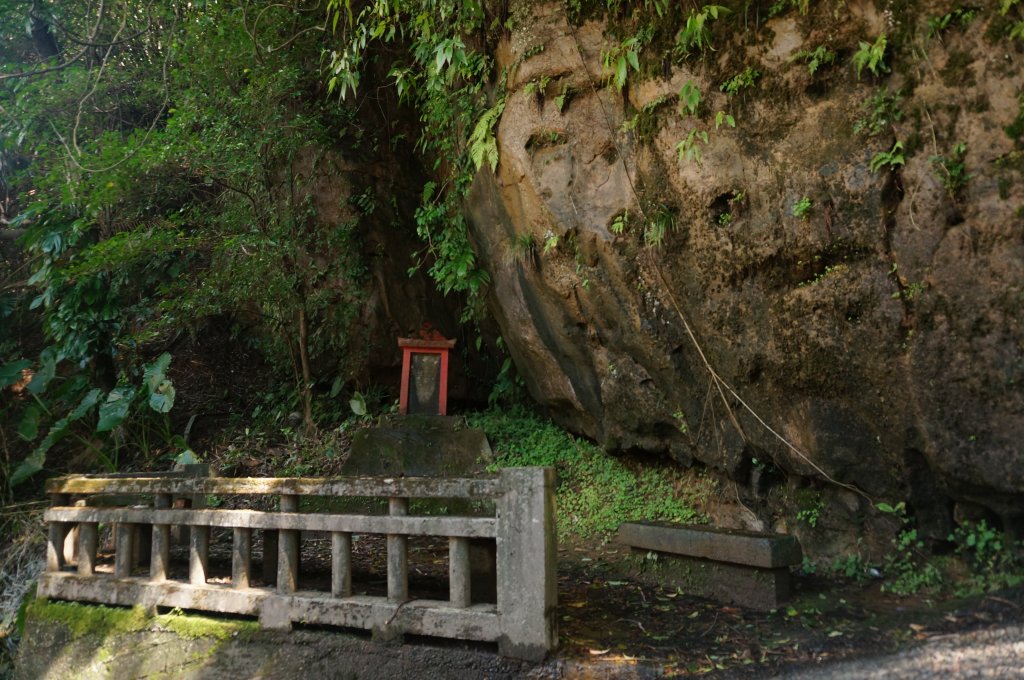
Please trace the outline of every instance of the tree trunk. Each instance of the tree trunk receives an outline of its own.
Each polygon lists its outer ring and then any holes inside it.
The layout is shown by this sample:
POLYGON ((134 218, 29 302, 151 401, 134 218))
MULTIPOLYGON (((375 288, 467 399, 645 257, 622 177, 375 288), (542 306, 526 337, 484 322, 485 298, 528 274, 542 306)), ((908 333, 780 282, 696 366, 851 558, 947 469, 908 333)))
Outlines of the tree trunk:
POLYGON ((301 307, 298 313, 299 335, 299 352, 302 376, 302 383, 301 392, 303 403, 303 422, 306 435, 312 434, 316 427, 312 417, 312 381, 308 350, 308 321, 305 309, 301 307))
POLYGON ((50 29, 50 25, 41 9, 39 0, 34 1, 30 12, 31 20, 30 28, 33 44, 37 53, 41 60, 46 61, 59 57, 60 51, 55 38, 50 29))

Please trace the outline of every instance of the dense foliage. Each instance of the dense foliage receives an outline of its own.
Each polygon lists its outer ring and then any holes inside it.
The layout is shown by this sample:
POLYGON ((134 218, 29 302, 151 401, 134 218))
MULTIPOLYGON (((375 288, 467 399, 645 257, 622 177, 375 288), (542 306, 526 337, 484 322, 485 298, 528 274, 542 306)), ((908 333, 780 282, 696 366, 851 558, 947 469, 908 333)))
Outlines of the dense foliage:
POLYGON ((0 408, 33 452, 14 474, 15 483, 43 467, 47 450, 64 435, 72 435, 100 461, 112 467, 126 440, 136 452, 156 439, 171 444, 167 415, 174 402, 173 386, 163 373, 155 384, 144 368, 184 333, 201 333, 210 322, 229 324, 258 347, 278 374, 296 385, 306 429, 313 427, 310 391, 314 381, 336 377, 311 375, 317 355, 341 358, 352 344, 349 332, 365 273, 355 242, 359 221, 373 206, 355 204, 357 196, 337 196, 340 207, 325 218, 315 198, 315 178, 330 175, 339 155, 371 142, 359 121, 358 105, 340 106, 327 98, 319 67, 324 29, 324 10, 287 4, 136 2, 129 0, 96 7, 78 2, 7 2, 1 4, 0 147, 5 223, 19 234, 24 256, 0 290, 0 313, 10 319, 41 313, 46 347, 36 356, 14 334, 0 333, 0 387, 12 386, 0 408), (50 52, 40 48, 41 36, 49 38, 50 52))

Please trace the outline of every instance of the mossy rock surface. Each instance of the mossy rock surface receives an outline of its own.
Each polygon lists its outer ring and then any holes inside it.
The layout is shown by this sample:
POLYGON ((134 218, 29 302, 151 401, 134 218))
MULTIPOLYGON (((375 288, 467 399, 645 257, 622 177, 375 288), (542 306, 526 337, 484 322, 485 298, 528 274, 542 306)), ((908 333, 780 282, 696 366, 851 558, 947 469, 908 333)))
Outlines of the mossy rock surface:
POLYGON ((357 431, 353 436, 351 452, 344 465, 343 472, 349 475, 444 476, 470 476, 482 473, 493 458, 491 449, 483 430, 468 427, 463 418, 436 416, 395 416, 382 421, 377 427, 357 431))

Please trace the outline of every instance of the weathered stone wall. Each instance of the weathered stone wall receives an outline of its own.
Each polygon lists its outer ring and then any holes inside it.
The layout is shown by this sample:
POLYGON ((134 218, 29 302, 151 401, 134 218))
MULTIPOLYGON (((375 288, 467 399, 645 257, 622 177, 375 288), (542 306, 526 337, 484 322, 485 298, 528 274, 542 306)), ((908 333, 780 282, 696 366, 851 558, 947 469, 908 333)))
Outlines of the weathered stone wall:
POLYGON ((339 632, 306 630, 284 633, 259 630, 238 621, 217 621, 189 615, 174 617, 186 625, 195 619, 204 622, 200 632, 174 630, 158 620, 141 627, 126 629, 103 627, 103 607, 81 607, 81 619, 92 616, 100 622, 84 633, 50 618, 29 616, 20 649, 14 680, 60 680, 168 678, 187 679, 240 677, 304 677, 372 680, 407 677, 411 672, 426 677, 451 678, 525 678, 529 665, 480 650, 408 645, 386 645, 339 632))
POLYGON ((1023 46, 996 31, 997 11, 981 10, 971 24, 928 38, 927 18, 947 11, 931 2, 886 9, 859 0, 839 5, 813 3, 808 17, 791 11, 760 26, 734 17, 735 32, 716 31, 716 50, 677 66, 665 57, 661 78, 632 73, 623 94, 601 84, 601 53, 610 27, 592 20, 574 27, 559 3, 512 3, 512 32, 497 51, 499 66, 510 68, 506 104, 497 132, 501 160, 496 173, 480 172, 469 203, 475 241, 492 279, 488 302, 529 391, 559 422, 618 451, 660 451, 684 463, 696 459, 734 479, 761 519, 746 523, 801 530, 794 518, 798 510, 814 511, 821 550, 851 546, 872 513, 865 497, 831 483, 851 484, 876 501, 905 499, 928 536, 945 538, 955 509, 966 515, 983 507, 1012 520, 1024 502, 1024 326, 1024 166, 1020 141, 1004 130, 1022 113, 1023 46), (902 91, 902 118, 873 136, 853 131, 874 93, 902 91), (856 77, 849 57, 881 33, 888 33, 890 75, 856 77), (953 148, 962 141, 969 180, 961 190, 948 192, 936 156, 956 160, 953 148), (675 146, 694 128, 709 133, 700 164, 679 159, 675 146), (674 95, 691 79, 705 96, 696 117, 679 116, 674 95), (794 54, 828 44, 839 60, 813 74, 794 54), (762 72, 754 87, 728 98, 718 85, 749 66, 762 72), (899 140, 905 145, 905 167, 872 171, 870 161, 899 140), (645 246, 645 224, 671 222, 658 247, 645 246), (737 127, 715 129, 716 111, 733 114, 737 127), (805 217, 794 216, 794 205, 805 196, 812 204, 805 217), (712 369, 737 393, 714 385, 712 369))

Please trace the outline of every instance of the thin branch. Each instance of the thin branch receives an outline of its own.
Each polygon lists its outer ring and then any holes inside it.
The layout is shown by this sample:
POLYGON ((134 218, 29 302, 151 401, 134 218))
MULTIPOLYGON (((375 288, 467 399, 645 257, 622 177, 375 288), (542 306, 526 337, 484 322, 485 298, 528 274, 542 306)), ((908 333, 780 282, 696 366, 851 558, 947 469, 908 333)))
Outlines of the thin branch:
MULTIPOLYGON (((118 160, 106 166, 90 168, 83 165, 78 161, 67 142, 57 129, 52 120, 48 121, 55 134, 67 153, 69 159, 74 166, 83 172, 92 173, 106 172, 117 167, 131 159, 144 147, 167 107, 170 99, 168 81, 169 83, 168 67, 172 51, 169 46, 165 51, 161 71, 162 80, 163 100, 157 110, 141 141, 127 154, 118 160)), ((105 57, 93 88, 79 103, 79 110, 73 130, 73 143, 77 135, 77 131, 80 123, 81 111, 85 101, 97 87, 100 75, 105 68, 109 54, 109 50, 105 57)), ((177 16, 171 26, 172 33, 177 24, 177 16)), ((83 155, 76 143, 73 144, 79 155, 83 155)), ((117 31, 123 30, 125 22, 117 31)))
POLYGON ((270 47, 266 48, 267 52, 270 53, 283 49, 289 45, 298 38, 304 34, 311 31, 317 31, 326 32, 326 20, 323 26, 312 26, 298 32, 278 47, 270 47))
POLYGON ((136 33, 127 37, 108 42, 108 41, 99 42, 95 40, 95 30, 93 35, 85 38, 79 37, 72 33, 70 29, 52 16, 46 20, 57 27, 62 33, 63 37, 76 44, 87 47, 111 47, 116 46, 130 42, 140 37, 153 29, 154 23, 152 17, 152 12, 153 2, 151 1, 147 6, 146 12, 148 20, 147 26, 136 33))
POLYGON ((57 65, 27 72, 21 71, 14 73, 6 73, 0 74, 0 82, 10 79, 23 78, 30 78, 62 70, 71 66, 81 59, 87 53, 87 48, 84 48, 72 58, 57 65))
POLYGON ((254 216, 258 216, 260 211, 258 204, 254 196, 249 192, 243 189, 231 185, 226 182, 210 175, 210 178, 213 183, 226 189, 239 194, 243 196, 249 200, 253 208, 254 216))
MULTIPOLYGON (((82 156, 82 153, 78 145, 77 138, 84 106, 87 101, 92 97, 99 85, 107 66, 108 61, 113 50, 113 45, 107 47, 90 89, 78 102, 78 108, 75 119, 75 123, 72 130, 71 140, 73 148, 82 156)), ((126 12, 120 26, 114 36, 116 40, 127 25, 127 14, 126 12)))
POLYGON ((18 290, 27 290, 33 288, 26 279, 25 281, 15 282, 17 283, 6 284, 0 287, 0 294, 18 290))
POLYGON ((314 5, 306 9, 293 7, 283 3, 271 3, 259 11, 253 20, 252 27, 248 26, 248 15, 247 11, 248 3, 244 3, 242 7, 243 17, 243 28, 252 42, 254 54, 259 62, 263 64, 262 50, 265 50, 268 54, 285 48, 304 34, 313 31, 326 32, 329 19, 326 15, 323 24, 308 27, 297 32, 280 45, 276 47, 266 47, 262 48, 257 38, 258 26, 264 15, 269 11, 276 8, 306 13, 317 11, 320 7, 319 1, 314 5))

